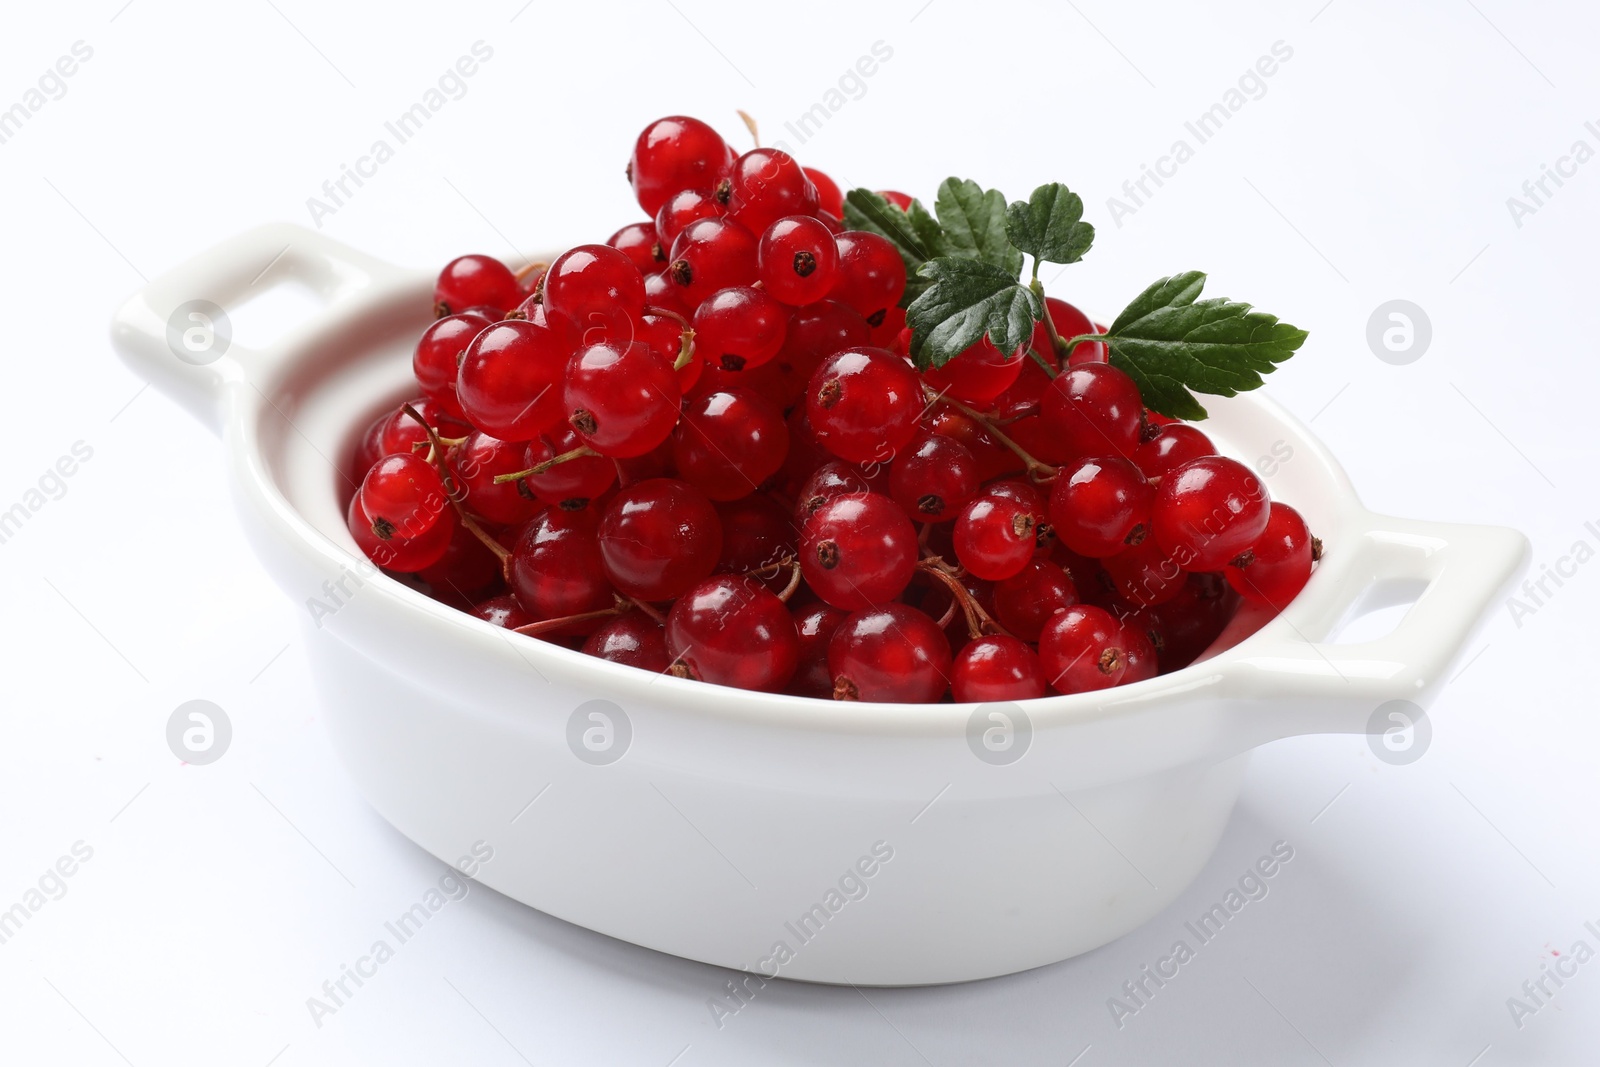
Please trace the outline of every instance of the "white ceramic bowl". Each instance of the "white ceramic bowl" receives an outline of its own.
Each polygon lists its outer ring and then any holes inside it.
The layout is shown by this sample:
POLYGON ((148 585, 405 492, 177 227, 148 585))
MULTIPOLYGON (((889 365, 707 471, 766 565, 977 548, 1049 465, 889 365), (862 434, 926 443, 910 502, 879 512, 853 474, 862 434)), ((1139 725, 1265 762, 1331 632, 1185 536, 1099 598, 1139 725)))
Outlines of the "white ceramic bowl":
POLYGON ((339 499, 358 434, 377 412, 412 393, 409 354, 429 315, 431 275, 397 269, 296 226, 272 225, 238 236, 151 283, 116 313, 113 340, 126 361, 223 436, 243 525, 262 561, 292 599, 335 609, 307 619, 305 642, 333 742, 371 804, 402 833, 449 863, 486 841, 495 852, 476 877, 508 896, 595 931, 686 958, 805 980, 889 985, 941 983, 999 975, 1062 960, 1109 942, 1166 908, 1207 862, 1232 811, 1251 748, 1293 734, 1365 731, 1376 709, 1394 699, 1427 706, 1483 613, 1526 562, 1527 541, 1513 530, 1398 520, 1366 512, 1340 468, 1307 430, 1261 394, 1209 400, 1208 435, 1242 460, 1269 457, 1271 492, 1296 504, 1327 544, 1326 556, 1300 597, 1257 632, 1192 667, 1121 689, 994 708, 826 702, 734 690, 632 670, 495 628, 370 570, 347 533, 339 499), (168 319, 191 299, 228 305, 286 280, 305 284, 327 301, 323 312, 259 351, 236 344, 203 366, 175 357, 168 319), (1422 593, 1391 635, 1364 645, 1325 641, 1351 611, 1422 593))

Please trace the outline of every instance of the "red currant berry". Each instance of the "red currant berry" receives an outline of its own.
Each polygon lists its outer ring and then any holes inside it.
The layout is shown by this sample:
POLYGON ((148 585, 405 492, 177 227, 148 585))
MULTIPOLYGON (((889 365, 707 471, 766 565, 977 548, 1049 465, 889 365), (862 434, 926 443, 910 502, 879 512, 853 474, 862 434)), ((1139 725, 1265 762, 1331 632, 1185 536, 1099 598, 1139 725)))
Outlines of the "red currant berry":
POLYGON ((1109 688, 1122 683, 1128 667, 1124 627, 1109 612, 1097 607, 1079 604, 1053 615, 1044 626, 1039 643, 1039 656, 1046 678, 1057 691, 1068 694, 1109 688))
POLYGON ((903 211, 908 211, 914 198, 908 194, 894 190, 878 190, 878 195, 883 196, 889 203, 903 211))
POLYGON ((799 557, 805 581, 820 598, 841 610, 859 610, 893 601, 905 590, 915 572, 918 553, 916 533, 904 511, 890 499, 875 492, 831 497, 806 520, 801 533, 799 557))
POLYGON ((661 270, 666 264, 666 250, 671 241, 660 237, 654 223, 646 221, 629 224, 616 231, 607 241, 607 245, 624 253, 642 275, 661 270))
POLYGON ((712 189, 721 181, 732 167, 734 154, 715 130, 699 120, 681 116, 672 116, 652 122, 638 137, 628 168, 628 174, 638 202, 647 215, 654 217, 665 200, 674 193, 685 188, 712 189))
POLYGON ((734 165, 726 186, 717 188, 717 196, 727 204, 729 217, 738 222, 752 233, 759 234, 779 218, 792 215, 813 215, 818 208, 818 192, 799 164, 784 151, 774 148, 757 148, 740 156, 734 165))
POLYGON ((652 602, 674 599, 711 574, 721 552, 721 520, 704 494, 686 483, 675 479, 653 479, 622 489, 607 507, 599 528, 599 548, 607 577, 623 594, 652 602))
POLYGON ((1091 558, 1105 558, 1145 539, 1153 491, 1138 468, 1128 461, 1113 456, 1082 460, 1061 470, 1052 488, 1049 503, 1050 520, 1056 536, 1072 551, 1091 558))
POLYGON ((1107 364, 1086 364, 1068 369, 1053 380, 1041 399, 1041 416, 1049 430, 1074 456, 1095 456, 1110 455, 1131 458, 1138 447, 1143 407, 1138 387, 1127 374, 1107 364))
POLYGON ((951 437, 919 431, 905 451, 895 459, 890 467, 889 484, 891 496, 914 520, 925 523, 952 521, 980 487, 977 463, 968 449, 951 437))
POLYGON ((482 601, 472 608, 471 614, 499 628, 515 629, 538 621, 524 610, 513 594, 501 594, 482 601))
POLYGON ((484 255, 468 255, 457 258, 446 265, 437 279, 434 292, 435 308, 440 314, 448 314, 479 306, 491 307, 501 314, 520 304, 524 294, 513 272, 497 259, 484 255))
POLYGON ((1141 608, 1163 603, 1176 597, 1184 588, 1186 575, 1173 557, 1162 548, 1155 537, 1147 537, 1142 541, 1102 560, 1104 571, 1111 581, 1116 594, 1128 603, 1141 608))
POLYGON ((675 193, 663 203, 656 216, 656 231, 665 248, 669 249, 679 233, 690 224, 702 218, 718 217, 724 214, 724 207, 714 199, 710 193, 692 189, 685 189, 675 193))
POLYGON ((494 477, 526 469, 524 447, 519 443, 506 442, 479 432, 474 432, 449 452, 448 465, 466 494, 463 503, 467 510, 495 524, 514 525, 525 522, 538 512, 542 506, 525 480, 495 484, 494 477))
POLYGON ((1078 602, 1076 586, 1063 568, 1045 559, 1032 559, 1016 574, 997 583, 993 593, 994 614, 997 621, 1014 635, 1027 641, 1037 641, 1044 625, 1051 616, 1078 602))
POLYGON ((873 491, 871 484, 859 468, 844 461, 835 459, 826 461, 814 469, 802 484, 797 494, 794 513, 795 519, 801 526, 825 504, 835 497, 867 494, 873 491))
POLYGON ((630 325, 642 314, 645 300, 644 276, 626 253, 606 245, 579 245, 563 253, 551 265, 544 278, 543 303, 548 316, 564 318, 575 326, 581 336, 593 338, 589 331, 600 327, 605 337, 631 337, 630 325))
POLYGON ((986 336, 943 365, 924 372, 926 382, 939 393, 970 404, 986 405, 1011 386, 1022 372, 1023 363, 1032 358, 1020 352, 1009 357, 999 352, 986 336))
POLYGON ((414 539, 427 532, 449 507, 442 480, 433 464, 414 454, 407 453, 383 457, 367 473, 358 493, 362 509, 371 524, 374 535, 383 541, 395 537, 414 539))
POLYGON ((1216 454, 1216 449, 1205 434, 1191 426, 1180 422, 1158 428, 1141 443, 1134 454, 1134 460, 1147 478, 1154 482, 1171 470, 1192 460, 1216 454))
POLYGON ((1130 616, 1123 620, 1121 642, 1126 656, 1127 664, 1120 684, 1129 684, 1155 677, 1160 673, 1158 652, 1148 633, 1130 616))
POLYGON ((791 306, 807 305, 821 300, 828 295, 838 276, 838 249, 833 234, 817 219, 806 216, 787 216, 774 222, 763 232, 758 245, 758 268, 762 285, 773 297, 791 306))
MULTIPOLYGON (((1047 297, 1046 304, 1057 334, 1063 341, 1090 333, 1105 333, 1104 329, 1093 324, 1087 316, 1073 305, 1055 298, 1047 297)), ((1084 341, 1078 344, 1073 350, 1067 362, 1072 366, 1093 362, 1102 363, 1108 361, 1104 343, 1084 341)), ((1032 346, 1039 352, 1048 356, 1054 355, 1059 363, 1059 352, 1055 354, 1049 332, 1041 321, 1035 328, 1032 339, 1032 346)))
POLYGON ((914 438, 925 403, 919 376, 899 357, 883 349, 860 347, 839 352, 823 361, 813 375, 807 389, 806 410, 817 440, 839 457, 858 463, 889 461, 914 438))
POLYGON ((789 313, 787 308, 762 289, 740 286, 720 290, 707 297, 696 310, 693 319, 696 350, 708 364, 730 371, 740 371, 765 364, 775 357, 782 346, 789 313))
POLYGON ((457 392, 462 408, 475 427, 503 441, 525 441, 558 425, 562 415, 561 382, 570 351, 556 332, 526 320, 507 320, 482 329, 467 348, 459 369, 457 392))
POLYGON ((1015 637, 1001 636, 985 636, 968 642, 954 658, 951 685, 953 699, 958 703, 981 703, 1030 699, 1044 696, 1047 690, 1043 668, 1038 657, 1027 643, 1015 637))
POLYGON ((1178 594, 1169 601, 1154 607, 1142 609, 1137 614, 1157 649, 1161 672, 1169 672, 1189 665, 1217 639, 1235 612, 1240 598, 1232 588, 1215 574, 1190 574, 1178 594))
POLYGON ((830 640, 828 657, 835 699, 909 703, 933 703, 947 692, 952 661, 948 640, 935 621, 908 605, 893 603, 853 613, 840 624, 830 640))
POLYGON ((1038 542, 1039 527, 1046 521, 1046 504, 1040 492, 1028 483, 1012 480, 992 483, 966 504, 957 517, 953 533, 955 553, 962 566, 975 576, 991 581, 999 581, 1019 573, 1034 555, 1038 542))
POLYGON ((1272 502, 1264 530, 1251 545, 1225 568, 1224 573, 1230 585, 1247 599, 1268 605, 1280 611, 1299 593, 1310 577, 1313 562, 1320 556, 1320 542, 1312 537, 1303 519, 1295 509, 1282 503, 1272 502))
POLYGON ((673 367, 643 343, 606 343, 585 346, 574 354, 568 367, 564 395, 570 423, 585 444, 603 455, 617 458, 636 457, 651 451, 669 437, 678 419, 681 396, 673 367))
POLYGON ((844 196, 836 182, 824 172, 810 167, 802 167, 803 171, 817 190, 819 208, 837 217, 842 217, 844 210, 844 196))
MULTIPOLYGON (((384 455, 405 454, 416 452, 430 444, 427 430, 401 406, 385 417, 378 438, 378 458, 384 455)), ((424 422, 442 437, 460 437, 472 432, 470 426, 449 418, 435 402, 428 398, 418 398, 408 403, 422 418, 424 422)), ((361 469, 364 477, 366 468, 361 469)))
POLYGON ((630 611, 607 622, 588 637, 581 650, 588 655, 655 673, 667 671, 672 659, 667 650, 664 626, 640 611, 630 611))
POLYGON ((729 501, 749 495, 781 468, 788 446, 788 432, 782 411, 762 397, 739 389, 701 395, 688 402, 673 435, 675 465, 681 478, 700 489, 714 501, 729 501))
MULTIPOLYGON (((617 478, 617 468, 614 460, 604 456, 580 455, 555 464, 543 473, 526 476, 522 481, 540 500, 567 510, 578 510, 586 507, 613 485, 617 478)), ((571 426, 564 425, 528 443, 522 469, 531 469, 582 447, 583 443, 571 426)))
POLYGON ((799 654, 796 670, 787 691, 793 695, 825 699, 831 699, 833 694, 833 679, 828 667, 828 652, 831 639, 841 622, 847 617, 845 613, 823 603, 815 603, 792 609, 799 639, 799 654))
POLYGON ((467 347, 476 335, 499 318, 492 319, 475 314, 452 314, 435 320, 423 333, 413 356, 413 371, 425 395, 439 405, 440 409, 458 420, 466 418, 456 394, 456 384, 460 365, 467 347))
POLYGON ((687 317, 692 313, 692 309, 683 302, 681 292, 672 282, 665 270, 644 275, 647 306, 665 309, 687 317))
MULTIPOLYGON (((715 570, 722 573, 743 573, 775 565, 796 554, 798 534, 795 523, 789 511, 770 496, 756 493, 735 501, 719 503, 716 507, 722 523, 722 548, 715 570)), ((763 579, 769 587, 780 590, 787 584, 790 574, 786 568, 777 568, 771 576, 763 579)))
POLYGON ((781 370, 784 390, 784 406, 789 406, 801 397, 817 367, 823 359, 845 349, 867 345, 871 331, 862 317, 847 305, 830 299, 793 309, 788 321, 783 345, 773 362, 781 370))
POLYGON ((1186 571, 1219 571, 1252 545, 1267 527, 1271 503, 1266 488, 1249 468, 1232 459, 1214 456, 1194 460, 1169 472, 1160 482, 1151 516, 1152 531, 1158 543, 1186 571))
POLYGON ((537 619, 551 619, 602 610, 615 602, 601 558, 595 515, 588 511, 564 511, 558 508, 545 508, 526 524, 516 536, 507 570, 508 582, 521 605, 537 619))
POLYGON ((838 275, 830 297, 848 304, 865 317, 870 325, 880 325, 890 308, 896 306, 904 291, 906 280, 905 263, 893 244, 879 235, 863 231, 846 231, 835 236, 839 262, 838 275))
POLYGON ((440 560, 417 573, 431 587, 436 598, 454 603, 463 609, 470 608, 472 602, 501 581, 502 571, 499 561, 473 532, 457 522, 450 541, 440 560))
POLYGON ((757 691, 779 691, 789 683, 798 663, 800 643, 794 620, 783 601, 758 582, 740 575, 719 575, 704 580, 677 600, 667 617, 666 634, 668 651, 696 678, 706 682, 757 691))
POLYGON ((684 305, 695 308, 716 290, 753 284, 758 278, 758 242, 750 232, 732 220, 718 217, 709 217, 692 222, 681 231, 673 242, 666 274, 676 288, 684 305))
POLYGON ((352 499, 347 511, 347 527, 362 553, 384 570, 402 573, 418 572, 437 563, 447 551, 457 523, 453 509, 446 509, 427 531, 415 539, 392 535, 386 539, 376 535, 372 522, 361 508, 359 492, 352 499))

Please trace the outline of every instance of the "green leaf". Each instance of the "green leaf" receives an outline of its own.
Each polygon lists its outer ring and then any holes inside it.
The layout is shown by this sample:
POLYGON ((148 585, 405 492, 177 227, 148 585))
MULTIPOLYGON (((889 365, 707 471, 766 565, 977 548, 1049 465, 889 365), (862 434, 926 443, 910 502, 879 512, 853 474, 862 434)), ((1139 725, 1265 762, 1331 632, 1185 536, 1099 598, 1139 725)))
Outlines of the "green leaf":
POLYGON ((1083 203, 1079 196, 1060 183, 1052 183, 1036 188, 1027 202, 1016 201, 1006 209, 1005 231, 1010 243, 1039 262, 1066 264, 1078 262, 1091 246, 1094 236, 1094 226, 1082 221, 1083 203))
POLYGON ((1206 411, 1190 391, 1229 396, 1262 386, 1262 377, 1299 350, 1308 333, 1246 304, 1220 298, 1198 299, 1207 278, 1202 272, 1189 272, 1157 281, 1131 302, 1099 340, 1110 346, 1110 362, 1136 379, 1147 407, 1169 417, 1196 420, 1206 418, 1206 411))
POLYGON ((1014 352, 1028 341, 1044 307, 1035 292, 1018 282, 1015 273, 997 265, 966 257, 943 257, 928 261, 918 271, 929 285, 907 308, 907 322, 913 328, 912 354, 920 370, 941 366, 986 335, 1001 352, 1014 352))
POLYGON ((1022 255, 1010 242, 1006 233, 1006 204, 1004 196, 998 190, 984 190, 975 181, 946 178, 938 189, 935 205, 939 221, 948 242, 945 255, 972 258, 1003 269, 1015 278, 1021 271, 1022 255))
POLYGON ((889 240, 895 246, 906 266, 907 280, 906 290, 900 302, 901 306, 907 306, 930 284, 917 273, 922 264, 946 253, 945 236, 938 222, 919 201, 913 200, 909 211, 903 211, 880 194, 862 187, 845 194, 844 221, 848 229, 872 232, 889 240))

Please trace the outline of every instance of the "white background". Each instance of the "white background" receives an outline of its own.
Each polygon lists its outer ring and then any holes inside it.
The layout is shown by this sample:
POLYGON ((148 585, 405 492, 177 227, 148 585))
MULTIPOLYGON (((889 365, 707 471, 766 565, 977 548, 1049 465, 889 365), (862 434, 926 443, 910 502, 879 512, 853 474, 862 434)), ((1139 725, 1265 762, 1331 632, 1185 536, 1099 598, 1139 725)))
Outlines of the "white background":
MULTIPOLYGON (((1520 621, 1498 604, 1434 711, 1432 748, 1410 767, 1380 763, 1362 737, 1305 738, 1261 750, 1218 856, 1176 906, 1121 941, 1052 968, 964 987, 872 992, 775 984, 719 1030, 706 1007, 727 974, 577 930, 480 888, 448 908, 320 1029, 305 1003, 443 872, 367 808, 331 756, 296 637, 296 606, 268 584, 242 543, 214 438, 118 364, 105 337, 108 313, 141 283, 238 230, 272 219, 310 223, 306 203, 480 39, 494 58, 324 226, 332 236, 399 263, 429 267, 468 250, 504 255, 601 238, 639 214, 621 174, 636 131, 662 113, 699 114, 743 146, 736 106, 758 115, 774 139, 880 40, 894 54, 797 154, 841 181, 929 195, 952 172, 1020 196, 1047 179, 1083 192, 1098 244, 1052 291, 1106 316, 1157 275, 1201 267, 1215 292, 1252 301, 1312 331, 1310 342, 1268 387, 1328 442, 1377 511, 1518 526, 1534 541, 1534 574, 1600 534, 1593 416, 1600 161, 1584 166, 1518 227, 1505 201, 1582 138, 1598 149, 1593 10, 1486 0, 1397 5, 1351 0, 1200 4, 815 3, 764 7, 690 0, 623 5, 509 1, 441 5, 103 0, 15 6, 0 37, 0 108, 12 104, 79 39, 94 55, 0 152, 5 389, 0 511, 18 501, 77 440, 94 455, 0 552, 5 627, 0 782, 0 908, 9 907, 80 839, 94 855, 0 952, 0 1061, 35 1064, 775 1064, 1592 1064, 1600 1054, 1600 962, 1590 962, 1519 1029, 1505 1003, 1600 921, 1594 680, 1598 565, 1588 563, 1520 621), (1120 1031, 1105 1002, 1279 838, 1297 851, 1272 888, 1120 1031), (1281 39, 1294 56, 1151 200, 1115 225, 1106 202, 1281 39), (233 747, 211 767, 180 765, 163 740, 168 715, 191 698, 215 700, 233 718, 233 747), (1381 363, 1365 342, 1372 310, 1394 297, 1415 301, 1432 320, 1432 346, 1410 366, 1381 363)), ((239 314, 241 341, 272 332, 271 314, 239 314)))

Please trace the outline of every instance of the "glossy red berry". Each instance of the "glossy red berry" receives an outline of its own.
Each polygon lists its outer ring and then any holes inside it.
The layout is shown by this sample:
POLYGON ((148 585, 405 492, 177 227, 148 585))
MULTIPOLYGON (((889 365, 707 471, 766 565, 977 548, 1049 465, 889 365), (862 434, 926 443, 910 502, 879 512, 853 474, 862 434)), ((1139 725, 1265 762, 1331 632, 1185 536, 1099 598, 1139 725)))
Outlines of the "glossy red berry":
POLYGON ((498 319, 492 319, 476 314, 451 314, 435 320, 423 333, 413 356, 413 371, 425 395, 439 405, 440 409, 457 419, 466 418, 457 397, 456 388, 459 367, 468 346, 478 333, 498 319))
MULTIPOLYGON (((616 461, 604 456, 581 455, 553 465, 543 473, 528 476, 521 481, 541 501, 569 510, 576 510, 586 507, 614 484, 617 478, 616 461)), ((531 469, 582 447, 582 441, 570 426, 563 425, 528 443, 520 469, 531 469)))
POLYGON ((1272 502, 1265 528, 1252 544, 1225 568, 1224 573, 1230 585, 1246 599, 1265 604, 1281 611, 1300 591, 1309 579, 1314 561, 1320 557, 1321 543, 1311 535, 1303 518, 1295 509, 1285 504, 1272 502))
POLYGON ((638 202, 648 216, 654 217, 664 201, 675 192, 688 188, 712 190, 727 174, 733 165, 734 154, 715 130, 699 120, 681 116, 673 116, 655 120, 638 136, 628 168, 628 174, 638 202))
POLYGON ((511 589, 524 608, 538 619, 550 619, 601 610, 614 604, 612 590, 601 561, 595 516, 590 511, 565 511, 554 507, 543 509, 521 529, 514 542, 507 575, 511 589))
POLYGON ((860 347, 869 344, 870 328, 859 314, 847 305, 831 300, 824 300, 793 310, 788 320, 783 344, 773 362, 781 371, 785 406, 800 398, 816 369, 823 359, 848 348, 860 347))
POLYGON ((664 601, 674 599, 711 574, 721 552, 721 520, 709 501, 700 491, 680 480, 656 478, 622 489, 608 505, 599 526, 599 549, 607 577, 620 592, 647 601, 664 601))
POLYGON ((1175 423, 1157 428, 1151 433, 1147 433, 1132 457, 1146 477, 1153 482, 1159 479, 1170 470, 1193 460, 1216 454, 1216 450, 1209 438, 1201 431, 1187 424, 1175 423))
POLYGON ((632 338, 631 326, 643 312, 645 293, 643 274, 626 253, 606 245, 587 244, 575 247, 561 254, 551 265, 544 278, 543 303, 548 316, 563 318, 573 325, 582 341, 591 342, 603 339, 632 338))
POLYGON ((828 667, 828 654, 831 637, 848 614, 821 602, 794 608, 793 613, 799 640, 799 653, 797 666, 787 691, 794 695, 825 699, 831 699, 833 694, 833 679, 828 667))
POLYGON ((607 622, 589 636, 581 648, 585 654, 655 673, 665 672, 673 661, 667 650, 664 626, 640 611, 630 611, 607 622))
POLYGON ((795 496, 794 518, 801 526, 826 503, 835 497, 867 494, 873 491, 871 484, 858 466, 842 460, 832 459, 822 463, 814 469, 801 485, 795 496))
MULTIPOLYGON (((383 418, 376 442, 377 454, 372 462, 384 455, 405 454, 422 451, 431 443, 426 429, 406 411, 404 404, 383 418)), ((418 398, 408 403, 440 437, 453 438, 464 436, 472 431, 472 427, 451 418, 430 398, 418 398)), ((363 477, 367 468, 362 467, 360 472, 363 477)))
POLYGON ((684 305, 693 308, 719 289, 753 284, 758 278, 758 239, 742 226, 727 218, 709 217, 692 222, 681 231, 673 242, 666 274, 675 287, 684 305))
MULTIPOLYGON (((715 504, 722 524, 722 547, 716 567, 717 572, 742 573, 773 566, 796 555, 798 532, 790 511, 772 497, 762 493, 755 493, 738 500, 715 504)), ((780 568, 764 580, 771 589, 780 590, 788 583, 790 574, 787 568, 780 568)))
POLYGON ((640 342, 616 343, 608 342, 581 347, 573 356, 567 369, 564 396, 569 423, 585 444, 603 455, 618 458, 641 456, 668 439, 678 419, 681 394, 672 366, 653 350, 640 342))
POLYGON ((905 512, 889 498, 875 493, 833 496, 814 511, 802 526, 799 549, 802 572, 810 588, 827 603, 844 610, 858 610, 887 603, 901 595, 914 574, 919 551, 915 531, 905 512))
POLYGON ((909 210, 913 199, 909 194, 895 190, 879 190, 878 195, 882 196, 893 205, 903 211, 909 210))
POLYGON ((463 410, 476 428, 505 441, 525 441, 558 425, 563 414, 561 384, 570 351, 556 332, 526 320, 507 320, 482 329, 467 348, 458 373, 457 392, 463 410))
POLYGON ((813 375, 806 391, 806 411, 817 440, 839 457, 858 463, 889 461, 915 437, 919 418, 925 406, 920 377, 899 357, 884 349, 861 347, 839 352, 823 361, 813 375))
POLYGON ((762 285, 773 297, 787 305, 796 306, 811 304, 826 297, 837 280, 839 265, 838 250, 834 236, 824 224, 810 216, 786 216, 775 221, 762 233, 758 246, 758 269, 762 285))
POLYGON ((696 352, 710 365, 731 371, 741 371, 765 364, 777 355, 783 343, 790 310, 762 289, 739 286, 720 290, 708 296, 695 311, 693 318, 696 352))
POLYGON ((994 612, 996 620, 1014 635, 1027 641, 1037 641, 1044 625, 1051 616, 1077 603, 1077 591, 1072 579, 1059 565, 1046 559, 1034 558, 1016 574, 995 584, 993 595, 994 612))
POLYGON ((1082 460, 1061 470, 1052 487, 1049 503, 1050 520, 1057 538, 1075 553, 1092 558, 1102 558, 1113 555, 1145 539, 1154 491, 1138 468, 1128 461, 1115 457, 1098 457, 1082 460))
POLYGON ((677 600, 666 620, 667 651, 695 677, 703 681, 757 691, 779 691, 789 683, 798 663, 800 643, 794 619, 784 603, 757 580, 738 575, 717 575, 701 582, 677 600))
POLYGON ((1006 357, 985 336, 943 365, 924 372, 925 381, 938 393, 970 404, 987 405, 1014 383, 1022 371, 1024 362, 1032 358, 1020 352, 1006 357))
POLYGON ((714 199, 710 192, 696 189, 684 189, 675 193, 664 202, 656 215, 655 226, 660 239, 668 251, 679 233, 691 223, 700 219, 720 216, 725 213, 725 207, 714 199))
POLYGON ((382 457, 366 474, 358 494, 362 510, 370 522, 374 535, 383 541, 393 538, 415 539, 428 531, 450 507, 442 480, 433 464, 415 454, 407 453, 382 457))
POLYGON ((1119 684, 1125 685, 1155 677, 1160 673, 1159 654, 1149 634, 1130 616, 1122 620, 1121 644, 1126 657, 1126 668, 1119 684))
POLYGON ((502 580, 502 569, 498 560, 475 534, 457 521, 448 545, 438 561, 418 572, 418 576, 430 586, 435 597, 465 609, 502 580))
POLYGON ((794 215, 814 215, 819 206, 817 190, 802 168, 789 154, 777 148, 757 148, 739 157, 734 164, 726 186, 717 188, 716 195, 727 204, 729 216, 754 234, 760 234, 779 218, 794 215))
POLYGON ((1152 531, 1158 543, 1183 569, 1193 571, 1219 571, 1252 545, 1267 527, 1271 503, 1265 486, 1248 467, 1232 459, 1214 456, 1194 460, 1169 472, 1161 480, 1151 514, 1152 531))
POLYGON ((1184 587, 1186 574, 1173 555, 1162 548, 1157 539, 1152 536, 1101 561, 1105 574, 1110 578, 1117 596, 1137 607, 1147 607, 1163 603, 1176 597, 1184 587))
POLYGON ((363 553, 380 567, 386 570, 403 573, 417 572, 437 563, 448 549, 457 524, 453 509, 446 509, 422 535, 415 538, 392 535, 383 539, 374 531, 373 524, 362 508, 359 494, 353 496, 347 511, 347 528, 363 553))
POLYGON ((516 525, 531 519, 543 506, 525 481, 494 483, 495 476, 526 470, 524 445, 518 443, 506 442, 480 432, 474 432, 449 452, 448 464, 460 488, 465 491, 464 506, 472 513, 495 524, 516 525))
POLYGON ((846 231, 835 236, 839 262, 838 278, 829 297, 848 304, 865 317, 871 326, 881 323, 888 310, 899 302, 906 283, 905 263, 893 244, 879 235, 863 231, 846 231))
POLYGON ((642 275, 662 270, 666 264, 666 252, 670 244, 670 239, 660 237, 654 223, 647 221, 628 224, 617 231, 606 241, 607 245, 624 253, 642 275))
POLYGON ((951 681, 952 697, 958 703, 983 703, 1037 698, 1046 694, 1047 686, 1041 661, 1026 642, 1015 637, 997 636, 980 637, 969 642, 954 657, 951 681))
POLYGON ((930 703, 939 700, 949 688, 952 659, 948 640, 933 619, 907 605, 894 603, 853 613, 838 626, 830 640, 828 660, 833 679, 835 699, 909 703, 930 703))
POLYGON ((679 476, 716 501, 734 500, 749 495, 781 468, 788 446, 788 432, 781 409, 760 396, 740 390, 712 392, 692 399, 685 407, 673 437, 674 459, 679 476))
POLYGON ((824 172, 810 167, 802 167, 805 173, 817 190, 820 209, 825 211, 836 217, 842 217, 844 212, 844 196, 838 184, 824 172))
POLYGON ((524 610, 513 594, 506 593, 498 595, 479 602, 472 608, 471 614, 497 627, 505 629, 514 629, 539 621, 524 610))
POLYGON ((1012 480, 991 483, 965 505, 956 519, 953 535, 953 547, 958 560, 970 573, 985 580, 999 581, 1019 573, 1036 552, 1040 527, 1048 519, 1045 501, 1038 489, 1024 482, 1012 480))
POLYGON ((1127 374, 1107 364, 1090 363, 1071 368, 1054 379, 1041 397, 1041 416, 1050 430, 1073 456, 1118 456, 1131 460, 1138 446, 1143 408, 1138 387, 1127 374))
POLYGON ((912 519, 926 524, 954 520, 963 507, 978 491, 980 485, 977 461, 966 447, 953 438, 919 430, 904 452, 895 458, 890 467, 889 483, 891 496, 912 519))
POLYGON ((441 272, 436 282, 434 292, 435 308, 442 314, 449 314, 480 306, 492 308, 502 314, 522 302, 524 294, 513 272, 499 260, 485 255, 466 255, 451 261, 441 272))
MULTIPOLYGON (((1104 329, 1097 326, 1080 310, 1067 302, 1051 297, 1046 297, 1046 304, 1057 334, 1064 341, 1090 333, 1105 333, 1104 329)), ((1067 362, 1072 366, 1088 363, 1103 363, 1107 361, 1107 354, 1103 342, 1081 342, 1073 349, 1067 362)), ((1053 354, 1052 342, 1047 328, 1041 321, 1034 330, 1032 344, 1035 350, 1049 357, 1053 354)))
POLYGON ((1052 616, 1043 627, 1039 643, 1039 657, 1047 680, 1057 691, 1067 694, 1105 689, 1120 684, 1124 679, 1128 665, 1123 626, 1110 613, 1098 607, 1080 604, 1052 616))

